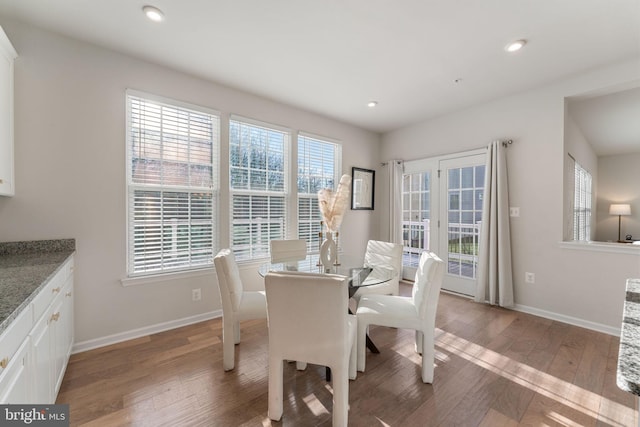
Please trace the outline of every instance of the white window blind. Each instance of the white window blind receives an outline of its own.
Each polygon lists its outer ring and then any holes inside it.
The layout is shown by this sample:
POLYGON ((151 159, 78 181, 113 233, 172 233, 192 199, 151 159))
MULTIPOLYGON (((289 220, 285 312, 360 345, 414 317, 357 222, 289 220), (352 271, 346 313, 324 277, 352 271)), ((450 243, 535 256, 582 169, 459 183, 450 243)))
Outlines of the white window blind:
POLYGON ((573 228, 574 240, 583 241, 591 240, 591 222, 592 200, 592 175, 575 161, 574 174, 575 172, 574 205, 574 211, 573 228))
POLYGON ((210 111, 149 95, 127 91, 127 140, 128 226, 128 275, 134 276, 197 268, 212 265, 212 258, 218 247, 215 220, 218 204, 218 175, 219 117, 210 111))
POLYGON ((320 242, 319 237, 321 216, 318 207, 317 192, 324 188, 330 188, 335 190, 339 180, 341 145, 306 135, 298 135, 298 173, 297 177, 298 189, 298 238, 307 240, 308 252, 318 252, 320 242))
POLYGON ((267 125, 232 117, 230 121, 229 137, 230 149, 231 247, 238 260, 245 260, 269 257, 269 241, 273 239, 284 239, 286 234, 286 205, 288 166, 289 132, 267 125))

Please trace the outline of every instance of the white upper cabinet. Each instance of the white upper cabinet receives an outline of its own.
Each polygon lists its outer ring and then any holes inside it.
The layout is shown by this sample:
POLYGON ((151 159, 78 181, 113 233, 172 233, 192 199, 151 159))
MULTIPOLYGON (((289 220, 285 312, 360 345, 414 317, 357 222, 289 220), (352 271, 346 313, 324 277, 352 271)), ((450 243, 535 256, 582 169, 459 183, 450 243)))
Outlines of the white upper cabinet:
POLYGON ((9 196, 14 195, 14 98, 14 82, 13 78, 14 68, 14 61, 17 56, 16 52, 2 28, 0 26, 0 195, 9 196))

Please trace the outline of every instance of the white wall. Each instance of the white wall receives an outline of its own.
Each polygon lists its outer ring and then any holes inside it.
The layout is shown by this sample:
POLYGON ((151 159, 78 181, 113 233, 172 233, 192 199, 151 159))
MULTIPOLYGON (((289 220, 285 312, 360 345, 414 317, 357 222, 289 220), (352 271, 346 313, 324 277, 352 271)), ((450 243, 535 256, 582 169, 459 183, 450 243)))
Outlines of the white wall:
MULTIPOLYGON (((94 46, 11 21, 0 20, 2 26, 20 55, 15 65, 15 145, 16 197, 0 199, 0 241, 75 238, 77 246, 76 269, 75 329, 77 342, 98 342, 105 337, 180 319, 207 314, 221 307, 212 269, 206 276, 126 287, 119 281, 126 276, 125 155, 125 89, 131 88, 222 111, 222 154, 226 153, 227 133, 224 125, 232 113, 332 138, 343 142, 343 171, 350 174, 352 165, 374 169, 379 163, 379 135, 352 126, 94 46), (191 303, 191 288, 202 288, 202 302, 191 303)), ((344 218, 342 243, 346 252, 363 253, 370 234, 375 237, 377 211, 349 211, 344 218)), ((259 288, 262 282, 253 265, 244 267, 242 273, 248 287, 259 288)), ((224 222, 220 233, 226 237, 228 228, 224 222)), ((221 219, 226 220, 229 216, 223 205, 221 219)))
MULTIPOLYGON (((577 163, 591 174, 592 180, 592 208, 595 212, 598 177, 598 158, 592 147, 583 134, 571 116, 565 109, 565 120, 564 124, 565 128, 564 141, 565 153, 563 154, 564 168, 564 229, 563 240, 573 240, 573 227, 574 223, 573 218, 574 211, 575 183, 575 166, 568 156, 569 153, 577 163)), ((595 236, 595 226, 596 222, 594 213, 591 222, 591 231, 590 240, 594 240, 595 236)))
MULTIPOLYGON (((510 205, 520 207, 520 217, 512 219, 512 251, 516 303, 520 309, 612 332, 620 327, 626 277, 640 277, 640 257, 636 254, 585 251, 561 247, 563 228, 564 98, 570 96, 637 79, 640 69, 640 61, 633 61, 597 70, 543 87, 430 120, 383 135, 381 157, 383 161, 394 158, 409 160, 482 147, 495 139, 513 139, 514 143, 507 149, 510 205), (536 284, 524 284, 525 271, 535 273, 536 284)), ((386 220, 385 214, 381 212, 381 224, 386 220)))
POLYGON ((632 216, 621 217, 621 238, 628 234, 632 235, 634 239, 640 240, 640 153, 622 155, 602 156, 598 157, 598 167, 599 171, 597 201, 597 207, 596 240, 605 241, 618 240, 618 217, 609 215, 609 206, 613 203, 630 203, 632 216))

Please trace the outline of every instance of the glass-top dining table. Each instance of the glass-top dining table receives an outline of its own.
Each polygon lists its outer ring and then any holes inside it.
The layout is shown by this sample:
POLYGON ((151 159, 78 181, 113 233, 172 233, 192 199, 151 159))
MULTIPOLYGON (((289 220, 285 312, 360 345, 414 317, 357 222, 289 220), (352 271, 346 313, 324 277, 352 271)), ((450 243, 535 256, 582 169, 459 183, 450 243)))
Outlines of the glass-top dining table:
POLYGON ((319 256, 316 254, 311 254, 303 260, 277 263, 272 263, 268 262, 259 266, 259 275, 263 277, 270 271, 276 272, 287 271, 295 271, 308 273, 325 274, 337 274, 349 277, 349 297, 353 296, 359 287, 369 286, 384 283, 389 281, 396 277, 398 273, 394 269, 385 267, 363 267, 363 258, 341 254, 338 259, 337 263, 327 270, 319 261, 319 256))
MULTIPOLYGON (((373 267, 363 267, 363 258, 359 257, 340 254, 336 265, 331 266, 328 270, 320 263, 318 254, 310 254, 303 260, 280 263, 272 263, 268 262, 261 265, 258 271, 263 278, 268 272, 295 271, 306 273, 327 274, 337 274, 349 277, 349 297, 351 298, 360 287, 374 285, 388 282, 397 276, 398 272, 391 268, 375 266, 373 267)), ((373 342, 366 336, 366 342, 367 348, 373 353, 379 353, 379 351, 373 342)))

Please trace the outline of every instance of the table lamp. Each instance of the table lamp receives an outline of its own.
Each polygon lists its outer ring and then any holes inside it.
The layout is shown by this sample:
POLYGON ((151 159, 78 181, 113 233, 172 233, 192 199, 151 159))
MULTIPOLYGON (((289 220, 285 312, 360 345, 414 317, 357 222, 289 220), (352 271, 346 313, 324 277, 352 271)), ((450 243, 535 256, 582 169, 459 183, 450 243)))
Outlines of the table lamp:
POLYGON ((618 240, 620 242, 621 216, 625 215, 626 216, 631 215, 631 210, 629 204, 610 204, 609 215, 619 215, 618 240))

